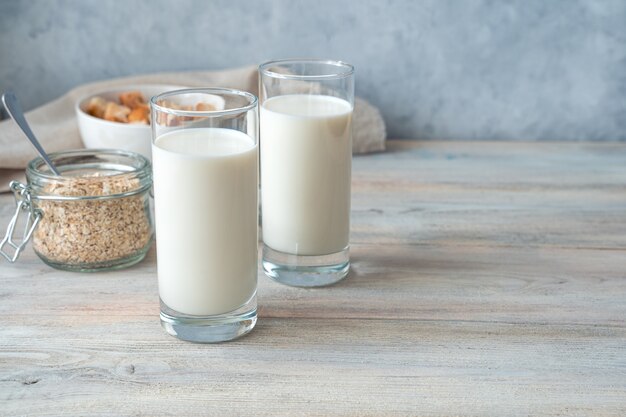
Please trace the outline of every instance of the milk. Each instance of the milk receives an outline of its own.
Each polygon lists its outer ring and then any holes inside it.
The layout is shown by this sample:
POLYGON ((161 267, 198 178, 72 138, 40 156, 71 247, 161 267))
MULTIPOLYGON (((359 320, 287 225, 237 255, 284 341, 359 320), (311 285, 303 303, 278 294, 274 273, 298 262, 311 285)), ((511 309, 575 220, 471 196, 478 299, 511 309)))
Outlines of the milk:
POLYGON ((249 136, 236 130, 215 128, 198 128, 171 132, 157 138, 152 148, 153 161, 158 275, 160 297, 167 306, 181 313, 206 316, 230 312, 245 304, 255 294, 257 278, 257 221, 258 148, 249 136))
POLYGON ((338 252, 348 247, 349 237, 350 190, 351 176, 351 127, 352 107, 349 102, 335 97, 315 95, 284 95, 267 99, 260 108, 261 157, 262 221, 264 243, 274 250, 299 255, 324 255, 338 252))

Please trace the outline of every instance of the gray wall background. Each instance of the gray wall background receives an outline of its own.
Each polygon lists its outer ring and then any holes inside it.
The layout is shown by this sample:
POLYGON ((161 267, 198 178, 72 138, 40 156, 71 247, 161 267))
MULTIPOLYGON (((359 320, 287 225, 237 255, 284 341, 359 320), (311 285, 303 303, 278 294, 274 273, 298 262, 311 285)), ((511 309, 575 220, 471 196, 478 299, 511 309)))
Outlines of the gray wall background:
POLYGON ((626 0, 415 0, 291 0, 224 0, 202 1, 189 0, 113 1, 0 0, 0 89, 13 88, 28 109, 59 96, 72 87, 85 82, 126 75, 158 71, 220 69, 257 63, 268 59, 304 56, 336 58, 349 61, 357 67, 357 93, 379 106, 387 122, 390 137, 432 139, 573 140, 626 140, 626 0))

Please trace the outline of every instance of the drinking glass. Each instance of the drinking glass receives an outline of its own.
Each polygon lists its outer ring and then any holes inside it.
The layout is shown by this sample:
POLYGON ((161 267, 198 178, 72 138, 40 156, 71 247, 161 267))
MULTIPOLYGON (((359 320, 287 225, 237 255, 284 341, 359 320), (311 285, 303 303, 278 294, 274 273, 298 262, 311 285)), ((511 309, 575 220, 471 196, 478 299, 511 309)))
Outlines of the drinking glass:
POLYGON ((252 330, 257 320, 256 291, 257 287, 258 163, 258 143, 257 98, 249 93, 232 89, 205 88, 172 91, 153 97, 151 103, 152 144, 158 280, 161 310, 160 315, 161 324, 168 333, 181 339, 196 342, 219 342, 236 338, 252 330))
POLYGON ((344 278, 349 270, 350 193, 351 183, 352 118, 354 99, 354 69, 352 65, 339 61, 308 59, 290 59, 264 63, 259 68, 262 226, 263 244, 263 268, 266 275, 281 283, 294 286, 310 287, 330 285, 344 278))

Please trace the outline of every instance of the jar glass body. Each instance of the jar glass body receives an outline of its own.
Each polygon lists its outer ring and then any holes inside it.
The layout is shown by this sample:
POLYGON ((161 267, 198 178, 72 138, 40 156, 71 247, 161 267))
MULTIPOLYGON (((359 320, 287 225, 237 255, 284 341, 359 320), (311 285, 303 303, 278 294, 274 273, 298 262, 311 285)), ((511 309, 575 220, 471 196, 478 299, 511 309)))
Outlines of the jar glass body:
POLYGON ((32 236, 33 250, 46 264, 59 269, 85 272, 125 268, 140 261, 144 258, 153 241, 154 229, 150 198, 152 175, 150 162, 140 154, 115 150, 97 150, 91 149, 56 153, 49 155, 62 176, 54 176, 40 157, 30 162, 25 173, 34 207, 44 214, 32 236))

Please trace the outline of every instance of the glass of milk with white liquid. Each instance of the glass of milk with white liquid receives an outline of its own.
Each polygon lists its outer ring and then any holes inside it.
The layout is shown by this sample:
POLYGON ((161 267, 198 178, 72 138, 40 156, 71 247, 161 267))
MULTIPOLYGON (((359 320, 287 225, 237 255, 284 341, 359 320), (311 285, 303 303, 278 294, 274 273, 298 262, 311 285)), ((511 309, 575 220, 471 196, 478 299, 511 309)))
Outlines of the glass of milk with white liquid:
POLYGON ((354 69, 352 65, 339 61, 308 59, 294 59, 268 62, 259 66, 261 180, 263 255, 263 266, 265 274, 281 283, 294 286, 313 287, 333 284, 347 276, 349 269, 350 200, 351 196, 352 118, 354 99, 354 69))
POLYGON ((257 320, 256 291, 257 287, 258 169, 258 117, 257 98, 249 93, 231 89, 206 88, 171 91, 151 98, 151 115, 158 286, 161 304, 160 318, 163 328, 170 334, 184 340, 199 342, 218 342, 234 339, 252 330, 257 320))

